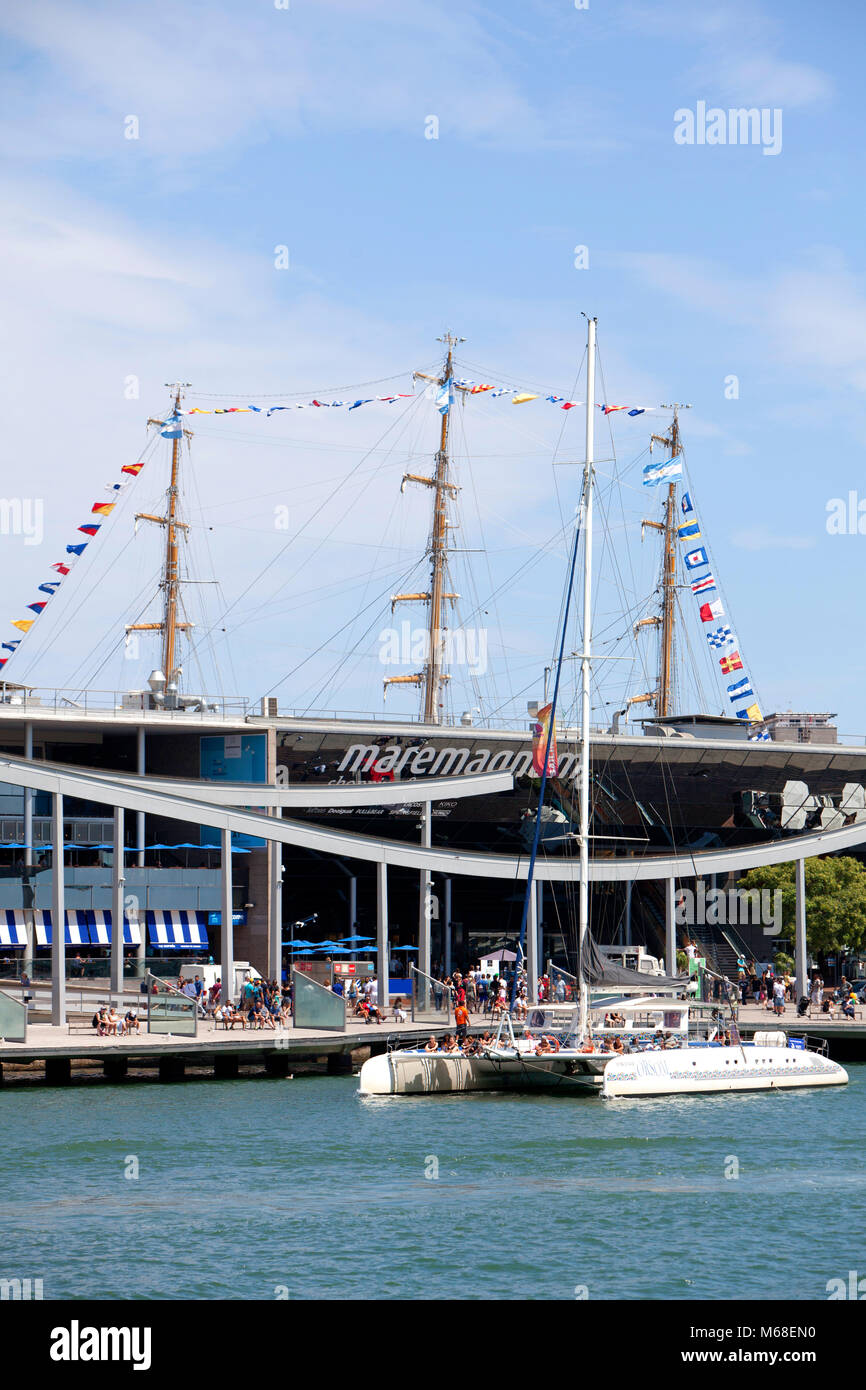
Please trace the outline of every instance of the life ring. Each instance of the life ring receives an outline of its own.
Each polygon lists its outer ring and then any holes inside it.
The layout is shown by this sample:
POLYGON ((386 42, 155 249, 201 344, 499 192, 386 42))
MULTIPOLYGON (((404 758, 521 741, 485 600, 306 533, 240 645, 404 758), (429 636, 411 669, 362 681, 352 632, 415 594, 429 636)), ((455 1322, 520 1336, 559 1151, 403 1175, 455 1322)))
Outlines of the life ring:
POLYGON ((542 1035, 542 1041, 546 1041, 554 1051, 558 1052, 560 1049, 560 1043, 558 1039, 552 1035, 542 1035))

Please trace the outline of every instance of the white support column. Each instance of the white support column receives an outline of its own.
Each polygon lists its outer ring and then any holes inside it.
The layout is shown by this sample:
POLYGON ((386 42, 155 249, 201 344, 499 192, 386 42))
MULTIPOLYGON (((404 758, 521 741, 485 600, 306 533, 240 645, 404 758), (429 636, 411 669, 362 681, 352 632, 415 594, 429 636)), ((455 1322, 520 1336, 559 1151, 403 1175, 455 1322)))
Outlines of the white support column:
POLYGON ((536 879, 535 885, 537 900, 537 931, 536 938, 537 942, 536 957, 539 976, 544 974, 543 933, 544 895, 544 880, 536 879))
POLYGON ((451 924, 452 908, 452 878, 447 876, 444 881, 443 910, 444 914, 443 925, 443 944, 444 974, 446 978, 451 972, 452 938, 451 924))
POLYGON ((526 955, 527 997, 529 1002, 534 1004, 537 1000, 538 982, 538 898, 533 886, 530 890, 529 896, 527 929, 526 936, 527 950, 526 955))
POLYGON ((387 1010, 389 999, 389 952, 387 863, 380 862, 376 864, 377 878, 377 962, 378 1004, 383 1013, 387 1010))
MULTIPOLYGON (((136 816, 137 834, 137 852, 136 862, 139 868, 143 868, 145 863, 144 847, 145 843, 145 813, 139 811, 136 816)), ((137 771, 140 776, 146 776, 146 739, 144 726, 139 726, 137 730, 137 771)))
POLYGON ((665 909, 666 931, 666 968, 669 975, 676 975, 676 931, 675 908, 675 878, 667 878, 665 882, 665 909))
MULTIPOLYGON (((270 899, 268 948, 269 972, 272 977, 281 983, 282 967, 282 902, 283 894, 282 843, 277 841, 271 841, 269 845, 271 891, 270 899)), ((273 815, 282 818, 282 808, 278 806, 273 808, 273 815)))
MULTIPOLYGON (((25 927, 27 942, 24 953, 23 970, 32 976, 35 943, 34 914, 31 906, 33 882, 32 869, 34 861, 33 846, 33 806, 34 792, 32 788, 24 787, 24 850, 25 882, 31 891, 25 904, 25 927)), ((24 757, 29 760, 33 760, 33 724, 27 721, 24 732, 24 757)))
POLYGON ((805 859, 795 859, 795 965, 797 1000, 809 993, 808 983, 806 928, 806 899, 805 876, 805 859))
POLYGON ((633 881, 630 879, 625 882, 625 911, 624 934, 624 946, 630 946, 633 944, 632 939, 632 903, 633 881))
MULTIPOLYGON (((432 899, 432 873, 427 869, 421 869, 419 876, 419 915, 418 938, 418 966, 426 976, 430 976, 431 964, 431 921, 432 899)), ((423 848, 431 847, 431 802, 424 802, 422 809, 422 825, 421 842, 423 848)))
POLYGON ((223 1002, 234 998, 234 975, 232 901, 232 870, 231 831, 223 828, 221 835, 221 988, 220 998, 223 1002))
POLYGON ((120 1006, 123 986, 124 900, 125 877, 124 872, 124 808, 114 807, 114 840, 112 878, 112 917, 110 967, 110 993, 117 996, 118 1010, 120 1006))
MULTIPOLYGON (((418 968, 422 973, 418 981, 417 1000, 420 1008, 426 1008, 429 1001, 429 979, 431 968, 431 945, 432 873, 426 868, 419 871, 418 948, 416 959, 418 968)), ((422 805, 421 820, 421 844, 423 848, 429 848, 431 844, 431 803, 425 801, 422 805)))
POLYGON ((51 954, 52 976, 52 997, 51 1020, 53 1026, 66 1026, 65 897, 64 870, 65 864, 63 814, 63 797, 61 793, 54 793, 52 805, 52 943, 51 954))

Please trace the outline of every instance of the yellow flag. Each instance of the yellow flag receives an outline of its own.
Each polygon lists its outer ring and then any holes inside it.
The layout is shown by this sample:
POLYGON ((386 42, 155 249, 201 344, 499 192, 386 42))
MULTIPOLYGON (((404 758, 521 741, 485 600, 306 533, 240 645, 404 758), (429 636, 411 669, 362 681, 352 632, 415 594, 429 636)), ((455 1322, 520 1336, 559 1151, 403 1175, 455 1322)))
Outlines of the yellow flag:
POLYGON ((747 707, 746 715, 750 723, 761 722, 763 717, 759 705, 756 703, 747 707))
POLYGON ((13 620, 11 625, 25 633, 29 632, 30 628, 32 627, 35 620, 13 620))
POLYGON ((538 398, 538 394, 526 393, 522 393, 514 396, 511 403, 514 404, 521 404, 538 398))

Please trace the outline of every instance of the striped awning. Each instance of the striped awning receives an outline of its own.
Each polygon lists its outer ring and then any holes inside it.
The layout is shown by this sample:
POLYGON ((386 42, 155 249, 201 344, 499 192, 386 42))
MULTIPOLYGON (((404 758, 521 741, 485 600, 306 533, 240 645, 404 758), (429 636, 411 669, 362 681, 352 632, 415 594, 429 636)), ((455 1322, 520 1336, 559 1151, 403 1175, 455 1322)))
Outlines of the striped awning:
MULTIPOLYGON (((103 946, 110 946, 112 939, 112 910, 93 910, 88 913, 89 921, 90 941, 92 945, 103 946)), ((141 942, 141 926, 138 920, 131 921, 124 913, 124 927, 123 932, 124 944, 128 946, 138 946, 141 942)))
MULTIPOLYGON (((65 915, 65 944, 73 946, 89 946, 91 942, 88 919, 91 914, 86 910, 66 910, 65 915)), ((53 938, 52 914, 50 910, 37 910, 34 914, 34 921, 37 946, 51 946, 53 938)))
POLYGON ((207 912, 195 910, 147 910, 146 915, 149 942, 151 946, 163 949, 208 949, 207 922, 207 912))
POLYGON ((19 949, 26 947, 27 941, 23 910, 4 909, 0 911, 0 947, 19 949))

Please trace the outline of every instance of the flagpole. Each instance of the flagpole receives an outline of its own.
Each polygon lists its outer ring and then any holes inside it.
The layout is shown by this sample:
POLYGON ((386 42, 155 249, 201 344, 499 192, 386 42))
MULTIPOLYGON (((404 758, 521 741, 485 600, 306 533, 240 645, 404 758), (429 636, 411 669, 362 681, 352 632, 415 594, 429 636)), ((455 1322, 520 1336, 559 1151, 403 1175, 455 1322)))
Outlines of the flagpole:
POLYGON ((594 417, 596 333, 597 320, 592 316, 588 319, 587 346, 586 438, 582 506, 582 527, 584 535, 583 608, 583 649, 581 655, 581 745, 579 799, 579 929, 578 972, 579 994, 579 1036, 585 1038, 588 1019, 588 986, 584 976, 585 947, 589 917, 589 795, 590 759, 592 550, 594 417))

